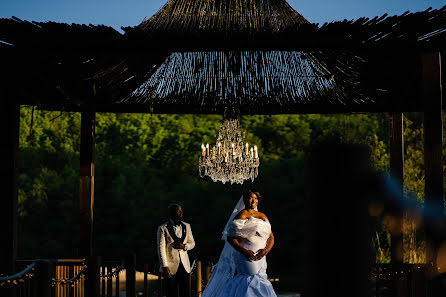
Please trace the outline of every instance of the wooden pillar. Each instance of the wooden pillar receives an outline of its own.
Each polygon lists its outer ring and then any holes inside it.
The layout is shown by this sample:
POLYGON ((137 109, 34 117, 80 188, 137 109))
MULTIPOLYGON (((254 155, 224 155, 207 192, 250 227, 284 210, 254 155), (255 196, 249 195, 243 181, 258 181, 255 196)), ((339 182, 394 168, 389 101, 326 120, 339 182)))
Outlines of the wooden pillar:
POLYGON ((80 183, 79 187, 80 199, 79 205, 80 207, 80 232, 79 255, 83 257, 89 257, 93 255, 92 247, 93 231, 93 220, 94 198, 94 157, 95 135, 95 113, 91 111, 83 111, 81 115, 81 132, 80 155, 80 183))
MULTIPOLYGON (((116 281, 115 292, 115 296, 119 297, 120 288, 120 284, 119 273, 119 271, 116 276, 116 281)), ((145 297, 149 296, 147 295, 147 294, 143 296, 145 297)))
POLYGON ((364 146, 343 144, 334 142, 328 142, 313 147, 308 160, 308 181, 310 206, 309 210, 308 251, 305 256, 307 276, 302 293, 303 296, 322 297, 330 296, 335 289, 344 297, 370 296, 371 245, 371 227, 372 219, 369 215, 369 205, 377 196, 377 177, 374 173, 369 163, 370 155, 368 148, 364 146), (329 267, 333 267, 333 256, 338 264, 332 273, 329 267), (331 245, 332 242, 343 243, 331 245))
POLYGON ((52 295, 52 278, 54 277, 55 273, 55 268, 54 263, 51 262, 47 260, 44 260, 39 263, 38 268, 38 273, 37 277, 38 285, 38 296, 41 297, 51 297, 52 295))
MULTIPOLYGON (((74 263, 69 263, 69 278, 73 278, 71 277, 75 276, 74 269, 74 263)), ((68 297, 72 297, 75 296, 75 287, 71 285, 70 285, 68 289, 68 297)))
POLYGON ((201 261, 197 261, 196 264, 197 265, 196 270, 197 279, 196 280, 196 287, 197 297, 200 297, 202 294, 202 280, 201 261))
MULTIPOLYGON (((393 113, 390 120, 391 125, 390 146, 390 172, 394 182, 396 183, 397 191, 399 197, 395 197, 398 200, 403 198, 403 184, 404 152, 403 121, 404 116, 403 113, 393 113)), ((391 230, 391 262, 398 265, 403 263, 403 221, 404 215, 400 207, 397 206, 393 212, 394 218, 391 230)))
MULTIPOLYGON (((109 297, 113 296, 113 289, 112 291, 113 278, 109 278, 111 279, 107 279, 107 295, 105 296, 111 296, 109 297)), ((111 273, 109 272, 113 271, 113 265, 112 267, 111 265, 107 267, 107 273, 111 273)))
POLYGON ((85 283, 84 281, 85 287, 85 297, 97 297, 99 296, 100 288, 100 278, 99 278, 102 261, 101 257, 95 256, 91 256, 86 259, 87 268, 86 275, 85 283))
MULTIPOLYGON (((146 297, 150 296, 149 295, 148 290, 148 281, 147 277, 148 271, 148 263, 144 263, 143 265, 144 269, 144 292, 143 296, 146 297)), ((117 296, 119 296, 118 294, 117 296)))
MULTIPOLYGON (((106 278, 104 277, 102 277, 101 283, 102 281, 101 289, 101 293, 102 295, 100 296, 106 296, 106 278)), ((101 270, 102 275, 105 276, 107 274, 106 269, 106 267, 104 263, 103 264, 101 270)))
POLYGON ((81 114, 81 129, 80 152, 80 177, 79 192, 80 196, 79 205, 80 216, 79 247, 79 255, 87 259, 87 270, 85 284, 86 297, 96 297, 99 293, 99 266, 98 259, 93 256, 93 250, 92 246, 93 236, 93 221, 94 199, 94 157, 95 135, 95 113, 91 111, 83 111, 81 114))
MULTIPOLYGON (((1 164, 0 169, 1 192, 0 223, 2 230, 0 249, 0 274, 7 275, 15 273, 15 261, 17 257, 17 212, 18 190, 18 156, 20 106, 17 104, 4 104, 0 102, 0 120, 1 126, 4 132, 2 135, 2 143, 0 147, 1 164)), ((10 290, 7 294, 6 289, 0 289, 0 293, 12 297, 15 293, 10 290)), ((5 97, 1 101, 9 101, 10 98, 5 97)))
POLYGON ((130 254, 127 259, 125 264, 126 274, 126 297, 136 297, 136 254, 130 254))
POLYGON ((440 222, 444 216, 443 187, 443 163, 442 159, 443 139, 442 104, 441 58, 440 52, 422 54, 422 93, 425 111, 424 118, 424 151, 425 173, 425 208, 429 213, 431 221, 427 223, 427 239, 428 245, 426 262, 436 267, 436 258, 439 241, 439 229, 444 222, 440 222))

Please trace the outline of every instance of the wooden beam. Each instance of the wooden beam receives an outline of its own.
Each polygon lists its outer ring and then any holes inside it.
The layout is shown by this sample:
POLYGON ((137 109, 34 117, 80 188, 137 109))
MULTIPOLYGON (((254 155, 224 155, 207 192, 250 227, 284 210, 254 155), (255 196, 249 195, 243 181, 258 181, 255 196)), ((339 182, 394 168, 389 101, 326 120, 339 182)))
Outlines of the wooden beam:
POLYGON ((80 183, 79 187, 80 201, 80 236, 79 255, 83 257, 88 257, 93 255, 92 245, 93 235, 93 220, 94 198, 94 157, 95 135, 95 112, 89 111, 85 111, 81 113, 81 132, 80 155, 80 183))
MULTIPOLYGON (((0 122, 3 130, 2 137, 2 143, 0 147, 1 164, 0 169, 0 183, 2 191, 1 195, 0 220, 0 225, 2 228, 2 232, 0 248, 0 274, 9 275, 15 273, 15 263, 17 256, 17 213, 18 191, 18 156, 19 134, 20 105, 16 104, 2 104, 8 100, 4 97, 0 108, 0 122)), ((12 296, 15 292, 8 290, 6 293, 5 289, 0 289, 0 295, 12 296)))
MULTIPOLYGON (((403 113, 391 114, 390 125, 391 123, 390 136, 390 172, 398 190, 398 195, 397 199, 401 199, 403 196, 404 153, 403 121, 404 117, 403 113)), ((394 228, 392 228, 391 239, 391 262, 395 264, 402 264, 403 260, 403 212, 397 210, 393 212, 395 217, 394 224, 394 228)))
POLYGON ((422 63, 423 67, 422 74, 422 95, 425 106, 424 123, 424 151, 425 173, 425 208, 429 213, 432 222, 427 222, 427 238, 428 246, 426 258, 427 263, 432 263, 436 268, 436 258, 438 247, 438 225, 442 223, 437 221, 444 217, 443 184, 443 161, 442 157, 443 141, 442 101, 441 56, 439 52, 427 53, 422 55, 422 63))

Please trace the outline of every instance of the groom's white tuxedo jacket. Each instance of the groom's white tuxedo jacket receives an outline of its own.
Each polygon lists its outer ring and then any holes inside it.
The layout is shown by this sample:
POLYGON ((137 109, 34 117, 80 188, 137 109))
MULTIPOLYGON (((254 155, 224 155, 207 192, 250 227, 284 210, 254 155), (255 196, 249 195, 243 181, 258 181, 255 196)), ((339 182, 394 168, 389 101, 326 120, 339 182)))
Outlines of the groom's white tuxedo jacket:
MULTIPOLYGON (((181 222, 186 228, 184 240, 181 242, 185 244, 185 248, 181 250, 172 247, 174 240, 169 231, 166 223, 158 227, 157 238, 158 253, 160 264, 160 272, 163 267, 168 267, 171 274, 176 274, 181 261, 186 272, 190 273, 191 271, 190 263, 187 251, 194 248, 195 244, 191 229, 190 224, 183 222, 181 222)), ((182 236, 178 236, 182 234, 182 227, 176 225, 175 229, 178 238, 182 238, 182 236)))

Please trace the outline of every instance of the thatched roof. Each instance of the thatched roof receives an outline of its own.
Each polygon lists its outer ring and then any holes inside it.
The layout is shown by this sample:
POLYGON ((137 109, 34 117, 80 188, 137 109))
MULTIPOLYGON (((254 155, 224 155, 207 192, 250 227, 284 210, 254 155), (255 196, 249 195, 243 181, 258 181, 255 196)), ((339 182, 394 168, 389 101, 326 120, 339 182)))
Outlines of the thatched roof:
MULTIPOLYGON (((329 23, 319 26, 309 24, 283 1, 262 1, 282 12, 263 17, 266 24, 274 20, 287 20, 263 29, 244 18, 235 31, 229 30, 236 18, 218 19, 216 15, 197 17, 180 14, 167 18, 174 11, 206 11, 199 7, 174 6, 183 3, 211 3, 211 1, 172 1, 152 18, 133 28, 126 28, 124 35, 106 26, 29 22, 16 19, 0 19, 0 44, 3 72, 8 74, 1 89, 9 93, 3 98, 16 98, 22 104, 33 104, 45 109, 68 110, 94 109, 100 111, 174 113, 221 113, 229 107, 244 113, 301 113, 371 111, 413 111, 422 109, 423 103, 420 97, 420 54, 424 51, 442 51, 445 55, 446 43, 446 8, 415 13, 406 13, 400 16, 387 16, 329 23)), ((242 8, 233 16, 254 11, 242 8)), ((258 3, 253 0, 239 0, 238 3, 258 3)), ((217 0, 212 3, 223 3, 217 0)))
POLYGON ((310 23, 284 0, 173 0, 169 0, 158 12, 149 19, 140 23, 139 28, 149 33, 162 33, 181 34, 188 33, 195 34, 199 32, 219 32, 224 31, 229 34, 240 32, 259 33, 276 33, 298 29, 303 24, 310 23))
MULTIPOLYGON (((386 86, 371 86, 360 79, 361 70, 366 56, 351 51, 323 52, 307 49, 305 45, 300 45, 304 50, 289 50, 286 46, 281 50, 270 50, 264 45, 289 43, 287 38, 294 35, 302 38, 303 43, 308 42, 308 36, 318 36, 319 32, 284 0, 171 0, 158 12, 135 28, 143 33, 160 47, 166 46, 174 51, 155 69, 148 71, 144 82, 128 96, 119 101, 120 104, 139 104, 149 106, 150 110, 156 112, 160 108, 164 110, 171 106, 186 107, 190 110, 214 112, 230 109, 236 113, 258 113, 266 110, 273 113, 277 110, 284 112, 293 112, 317 105, 344 106, 366 106, 376 104, 385 104, 384 100, 391 95, 391 90, 386 86), (254 42, 245 49, 246 42, 254 42)), ((135 31, 129 30, 129 34, 135 31)))
POLYGON ((446 6, 436 10, 430 8, 425 11, 392 16, 385 14, 371 19, 363 18, 326 23, 321 26, 309 22, 283 0, 170 0, 156 14, 136 27, 123 28, 129 40, 138 39, 141 45, 163 50, 176 51, 210 51, 233 50, 286 50, 290 51, 309 50, 336 49, 359 50, 386 46, 399 47, 403 49, 418 46, 425 48, 443 48, 446 25, 446 6))
MULTIPOLYGON (((306 105, 355 105, 374 102, 372 98, 360 93, 359 83, 356 72, 352 71, 345 75, 336 75, 330 72, 312 53, 279 51, 223 51, 219 52, 176 52, 171 54, 156 70, 153 74, 148 75, 148 79, 127 97, 118 102, 124 104, 136 104, 147 105, 154 113, 160 106, 173 105, 216 112, 226 110, 235 113, 262 113, 262 109, 273 113, 278 109, 284 111, 306 105)), ((346 65, 338 63, 338 67, 345 69, 346 65)), ((345 56, 339 54, 338 59, 342 60, 345 56)))

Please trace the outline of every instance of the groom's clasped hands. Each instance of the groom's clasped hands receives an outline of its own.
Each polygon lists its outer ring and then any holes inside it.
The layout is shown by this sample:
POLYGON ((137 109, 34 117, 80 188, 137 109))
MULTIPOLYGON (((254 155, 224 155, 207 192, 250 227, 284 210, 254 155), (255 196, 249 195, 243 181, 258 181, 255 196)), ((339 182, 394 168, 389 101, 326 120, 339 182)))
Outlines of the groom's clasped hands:
POLYGON ((183 250, 185 248, 185 244, 177 242, 175 242, 171 244, 174 249, 178 249, 183 250))

